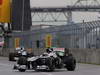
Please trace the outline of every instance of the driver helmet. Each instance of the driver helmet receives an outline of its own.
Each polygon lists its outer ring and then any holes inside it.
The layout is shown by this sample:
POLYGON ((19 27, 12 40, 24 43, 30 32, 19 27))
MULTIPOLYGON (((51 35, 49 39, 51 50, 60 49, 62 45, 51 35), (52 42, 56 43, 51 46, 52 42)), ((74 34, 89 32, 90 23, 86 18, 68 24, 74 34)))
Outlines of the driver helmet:
POLYGON ((25 51, 24 47, 20 47, 21 52, 22 51, 25 51))
POLYGON ((52 52, 54 50, 51 48, 47 48, 46 51, 48 53, 52 52))

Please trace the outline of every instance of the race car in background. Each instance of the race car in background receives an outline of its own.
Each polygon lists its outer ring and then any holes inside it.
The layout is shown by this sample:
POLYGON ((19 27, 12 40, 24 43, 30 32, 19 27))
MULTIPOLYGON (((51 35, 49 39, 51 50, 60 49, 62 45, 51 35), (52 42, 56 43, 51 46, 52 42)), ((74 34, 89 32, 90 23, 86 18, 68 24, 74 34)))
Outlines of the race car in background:
POLYGON ((19 47, 15 49, 14 52, 10 52, 9 55, 9 61, 14 61, 18 60, 21 55, 22 57, 22 53, 26 52, 27 57, 30 57, 31 55, 31 57, 35 55, 30 51, 32 50, 26 49, 23 47, 19 47))

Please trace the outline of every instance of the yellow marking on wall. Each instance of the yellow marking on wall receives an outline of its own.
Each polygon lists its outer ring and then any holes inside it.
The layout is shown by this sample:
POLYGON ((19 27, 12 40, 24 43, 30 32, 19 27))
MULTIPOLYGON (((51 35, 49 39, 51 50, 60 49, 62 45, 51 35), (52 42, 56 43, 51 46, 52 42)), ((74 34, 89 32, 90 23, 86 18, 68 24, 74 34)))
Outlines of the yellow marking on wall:
POLYGON ((15 38, 15 48, 16 48, 20 47, 20 38, 15 38))
POLYGON ((53 46, 52 45, 52 36, 53 35, 50 34, 46 35, 45 39, 46 37, 46 48, 53 46))

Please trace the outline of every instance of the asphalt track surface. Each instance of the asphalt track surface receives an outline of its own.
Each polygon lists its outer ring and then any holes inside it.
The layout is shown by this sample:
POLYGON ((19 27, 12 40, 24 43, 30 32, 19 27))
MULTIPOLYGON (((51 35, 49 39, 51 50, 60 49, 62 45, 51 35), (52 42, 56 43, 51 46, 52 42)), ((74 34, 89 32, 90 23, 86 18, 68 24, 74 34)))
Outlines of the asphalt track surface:
POLYGON ((8 58, 2 57, 0 57, 0 75, 100 75, 100 65, 85 64, 81 64, 77 63, 77 67, 76 67, 75 71, 68 71, 65 69, 57 69, 53 72, 36 72, 33 70, 28 70, 25 72, 20 72, 16 70, 13 70, 13 66, 15 63, 16 62, 12 62, 8 61, 8 58))

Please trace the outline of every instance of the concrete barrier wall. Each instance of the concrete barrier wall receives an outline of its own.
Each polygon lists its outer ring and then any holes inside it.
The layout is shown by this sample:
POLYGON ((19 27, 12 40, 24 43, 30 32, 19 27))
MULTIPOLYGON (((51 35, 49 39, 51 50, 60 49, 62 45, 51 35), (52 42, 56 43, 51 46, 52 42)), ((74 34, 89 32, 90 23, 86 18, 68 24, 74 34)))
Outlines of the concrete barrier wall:
MULTIPOLYGON (((74 49, 70 48, 70 52, 73 54, 77 61, 77 62, 81 63, 85 63, 96 64, 100 64, 100 49, 74 49)), ((46 49, 43 48, 39 49, 35 48, 31 51, 35 54, 33 55, 39 55, 45 52, 46 49)), ((14 49, 4 49, 6 50, 1 50, 3 51, 2 54, 4 56, 8 56, 9 54, 9 52, 14 52, 14 49)), ((1 53, 0 52, 0 54, 1 54, 1 53)))
MULTIPOLYGON (((0 49, 0 56, 7 56, 8 58, 9 54, 10 53, 14 53, 15 52, 15 48, 3 48, 5 49, 0 49)), ((32 48, 32 53, 34 53, 34 55, 40 55, 45 52, 46 49, 42 48, 41 49, 35 48, 33 50, 32 48)))
POLYGON ((73 54, 77 61, 77 62, 84 63, 96 64, 100 64, 100 49, 70 49, 71 53, 73 54))

